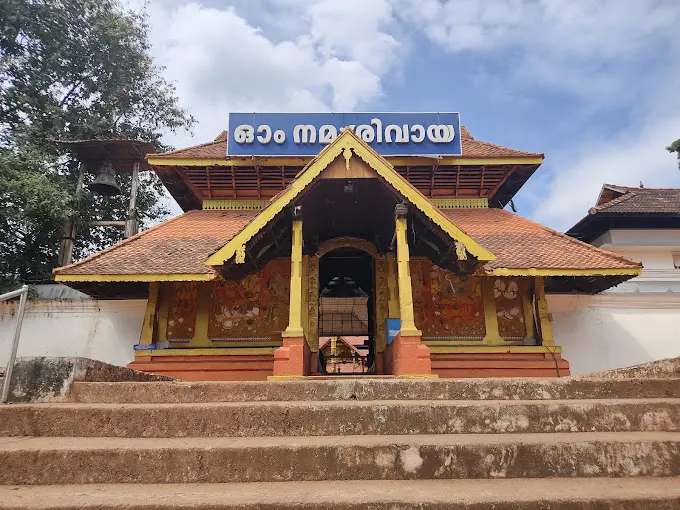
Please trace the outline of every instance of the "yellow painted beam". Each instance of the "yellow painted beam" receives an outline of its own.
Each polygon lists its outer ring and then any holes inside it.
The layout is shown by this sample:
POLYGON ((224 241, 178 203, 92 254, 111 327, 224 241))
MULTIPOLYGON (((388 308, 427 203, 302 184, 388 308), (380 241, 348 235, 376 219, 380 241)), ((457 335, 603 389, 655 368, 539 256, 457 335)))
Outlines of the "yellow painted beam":
POLYGON ((498 319, 494 294, 494 278, 481 278, 482 296, 484 308, 485 330, 486 332, 483 341, 486 345, 493 345, 502 344, 503 340, 499 334, 498 323, 498 319))
POLYGON ((440 345, 433 345, 425 340, 424 344, 428 345, 431 353, 480 353, 544 353, 549 354, 562 352, 562 348, 558 346, 548 348, 544 346, 529 346, 519 345, 497 346, 460 346, 452 345, 448 346, 440 345))
POLYGON ((409 262, 409 250, 406 236, 407 228, 407 220, 404 218, 397 218, 395 222, 396 234, 398 283, 401 326, 400 333, 404 336, 421 336, 422 332, 416 328, 414 318, 412 289, 409 262))
POLYGON ((282 334, 283 337, 304 337, 304 332, 302 326, 302 263, 303 259, 302 252, 302 245, 303 241, 302 234, 302 221, 297 220, 292 222, 292 242, 291 265, 290 293, 289 314, 289 321, 288 326, 282 334))
POLYGON ((158 305, 159 291, 160 286, 158 282, 152 282, 149 286, 149 294, 146 306, 144 320, 139 342, 140 345, 149 345, 153 344, 155 340, 156 320, 157 309, 158 305))
POLYGON ((334 160, 342 154, 350 153, 358 156, 391 186, 447 233, 451 238, 462 243, 469 252, 481 261, 495 261, 495 256, 476 242, 455 225, 434 206, 411 184, 398 174, 394 168, 349 130, 344 130, 340 136, 322 150, 297 178, 250 223, 225 245, 205 261, 208 266, 221 266, 227 261, 258 232, 271 221, 274 217, 319 176, 322 171, 334 160))
POLYGON ((202 285, 197 285, 197 292, 196 315, 195 321, 194 334, 188 345, 192 347, 208 347, 212 345, 208 335, 210 313, 212 304, 211 301, 212 286, 208 284, 202 285))
POLYGON ((524 269, 518 268, 499 268, 483 274, 494 276, 620 276, 630 275, 635 276, 642 274, 642 268, 615 268, 593 269, 552 269, 548 268, 544 269, 528 268, 524 269))
MULTIPOLYGON (((312 157, 303 158, 299 157, 249 158, 172 158, 148 156, 147 160, 150 166, 198 167, 222 166, 226 167, 237 166, 252 166, 256 164, 261 167, 300 166, 304 166, 311 161, 312 157)), ((388 157, 384 158, 395 167, 408 166, 429 165, 450 166, 457 165, 464 166, 497 165, 541 165, 545 159, 540 156, 526 156, 499 158, 466 158, 466 156, 434 158, 412 156, 404 157, 388 157)))
POLYGON ((387 253, 388 287, 388 312, 389 318, 393 318, 398 319, 400 316, 399 307, 398 279, 396 258, 394 253, 387 253))
POLYGON ((532 291, 532 287, 529 280, 523 280, 522 295, 523 311, 525 322, 526 335, 525 339, 536 339, 536 331, 534 321, 532 291))
POLYGON ((135 357, 158 356, 207 356, 228 355, 232 356, 245 355, 269 355, 273 354, 277 347, 243 347, 239 348, 219 347, 211 348, 171 348, 159 350, 135 351, 135 357))
POLYGON ((55 281, 62 282, 157 282, 180 281, 210 281, 218 278, 217 273, 176 273, 172 274, 76 274, 55 274, 55 281))

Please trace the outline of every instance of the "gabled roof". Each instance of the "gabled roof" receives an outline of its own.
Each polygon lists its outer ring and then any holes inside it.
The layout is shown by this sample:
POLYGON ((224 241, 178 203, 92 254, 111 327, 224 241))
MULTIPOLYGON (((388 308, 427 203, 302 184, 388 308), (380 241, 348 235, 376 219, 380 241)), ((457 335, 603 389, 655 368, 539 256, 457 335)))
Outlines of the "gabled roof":
POLYGON ((590 241, 612 228, 680 228, 680 188, 656 188, 630 187, 604 184, 595 206, 590 209, 587 215, 568 230, 567 234, 586 241, 590 241))
POLYGON ((394 169, 392 165, 379 155, 349 129, 344 129, 339 136, 330 143, 303 169, 289 186, 270 201, 267 207, 262 210, 254 221, 249 224, 207 260, 207 265, 220 266, 231 259, 239 250, 244 249, 245 245, 313 182, 329 164, 337 158, 345 156, 348 165, 350 157, 359 157, 402 196, 416 207, 455 241, 462 243, 467 251, 481 261, 495 260, 495 255, 475 242, 431 204, 432 203, 394 169))
MULTIPOLYGON (((523 157, 543 157, 543 154, 531 152, 521 151, 486 142, 480 141, 475 139, 463 125, 461 129, 462 157, 467 158, 500 158, 523 157)), ((197 145, 182 149, 164 153, 150 155, 149 157, 155 160, 163 159, 167 160, 178 159, 207 159, 211 160, 220 159, 229 159, 226 154, 227 152, 227 132, 223 131, 214 141, 197 145)))

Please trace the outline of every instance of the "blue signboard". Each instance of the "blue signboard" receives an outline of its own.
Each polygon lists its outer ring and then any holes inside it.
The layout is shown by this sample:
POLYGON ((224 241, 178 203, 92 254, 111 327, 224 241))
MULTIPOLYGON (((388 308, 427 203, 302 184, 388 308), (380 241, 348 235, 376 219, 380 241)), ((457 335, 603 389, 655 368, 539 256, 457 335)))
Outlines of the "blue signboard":
POLYGON ((387 340, 387 344, 390 344, 396 337, 399 333, 401 329, 401 323, 400 319, 389 318, 391 319, 387 319, 387 329, 388 335, 387 340))
POLYGON ((459 113, 238 113, 229 113, 229 134, 227 154, 231 156, 315 156, 340 133, 342 128, 349 126, 355 133, 381 155, 390 156, 462 156, 459 113))

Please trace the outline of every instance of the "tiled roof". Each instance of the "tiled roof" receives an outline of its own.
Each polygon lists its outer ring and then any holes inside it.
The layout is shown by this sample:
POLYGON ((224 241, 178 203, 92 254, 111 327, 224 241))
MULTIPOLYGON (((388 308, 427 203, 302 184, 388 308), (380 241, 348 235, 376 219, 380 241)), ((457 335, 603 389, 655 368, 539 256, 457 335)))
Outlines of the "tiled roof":
MULTIPOLYGON (((519 157, 542 157, 542 154, 516 150, 485 142, 474 139, 463 125, 461 128, 461 137, 463 157, 472 158, 496 158, 519 157)), ((160 154, 152 155, 154 158, 173 159, 226 159, 227 139, 226 131, 223 131, 214 141, 182 149, 160 154)))
POLYGON ((225 244, 258 214, 258 211, 212 211, 194 210, 178 216, 138 234, 111 247, 73 264, 55 270, 56 275, 90 275, 94 274, 107 275, 150 274, 210 274, 215 272, 204 263, 210 255, 225 244))
POLYGON ((624 193, 620 196, 595 207, 589 211, 589 214, 607 213, 636 214, 680 214, 680 188, 645 188, 614 186, 606 185, 604 186, 614 190, 618 193, 624 193))
POLYGON ((607 251, 599 249, 536 223, 501 209, 450 209, 440 211, 477 242, 496 255, 496 260, 486 264, 485 269, 490 270, 503 268, 514 269, 619 269, 640 268, 640 264, 607 251))
MULTIPOLYGON (((258 211, 190 211, 71 265, 55 270, 56 275, 210 274, 214 271, 204 264, 208 257, 227 242, 257 215, 258 211)), ((477 242, 495 254, 497 259, 484 267, 489 270, 502 268, 515 269, 612 269, 641 267, 638 263, 592 246, 500 209, 449 209, 440 211, 477 242)))

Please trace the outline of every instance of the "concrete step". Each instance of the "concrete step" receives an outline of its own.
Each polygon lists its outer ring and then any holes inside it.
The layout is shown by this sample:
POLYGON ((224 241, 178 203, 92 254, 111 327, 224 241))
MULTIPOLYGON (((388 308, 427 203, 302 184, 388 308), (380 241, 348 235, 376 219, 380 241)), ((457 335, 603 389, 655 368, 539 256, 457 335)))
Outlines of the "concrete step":
POLYGON ((0 438, 0 483, 24 485, 111 483, 209 483, 285 481, 505 478, 679 476, 680 472, 680 433, 656 432, 608 433, 505 434, 493 435, 349 436, 224 438, 0 438))
POLYGON ((344 378, 267 382, 201 382, 89 383, 77 382, 73 384, 71 397, 75 402, 104 403, 155 403, 251 401, 352 400, 444 400, 448 399, 465 400, 534 400, 559 399, 680 397, 680 378, 660 379, 589 379, 585 378, 517 379, 416 380, 344 378))
POLYGON ((167 437, 276 436, 440 434, 526 432, 651 431, 680 431, 680 399, 641 399, 605 400, 584 400, 538 401, 457 401, 443 400, 421 401, 327 401, 182 404, 77 404, 67 403, 0 406, 0 436, 54 436, 167 437))
POLYGON ((208 484, 144 485, 115 485, 0 487, 0 508, 11 510, 49 509, 70 510, 166 509, 283 510, 302 508, 309 510, 480 510, 492 508, 499 510, 595 510, 600 509, 629 510, 680 510, 680 478, 639 478, 622 479, 590 478, 523 480, 489 480, 345 481, 208 484))

